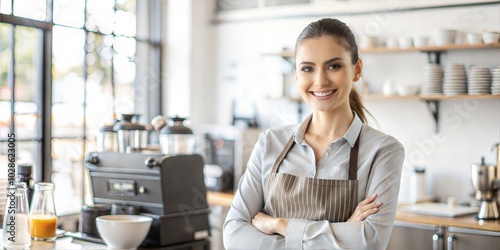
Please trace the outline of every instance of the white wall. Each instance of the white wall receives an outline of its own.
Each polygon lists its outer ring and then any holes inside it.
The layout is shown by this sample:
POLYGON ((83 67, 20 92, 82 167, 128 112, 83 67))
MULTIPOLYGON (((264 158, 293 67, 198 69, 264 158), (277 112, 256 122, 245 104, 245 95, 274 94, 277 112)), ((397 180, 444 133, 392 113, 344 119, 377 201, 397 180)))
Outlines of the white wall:
MULTIPOLYGON (((293 48, 297 36, 304 26, 320 17, 302 17, 224 22, 212 24, 209 19, 213 9, 205 2, 205 9, 197 8, 200 1, 193 0, 192 23, 191 68, 189 73, 191 88, 189 113, 194 121, 194 129, 207 123, 229 124, 231 120, 230 106, 233 99, 251 98, 257 100, 265 111, 266 125, 273 126, 296 122, 295 104, 273 99, 281 94, 282 71, 291 69, 278 57, 264 55, 278 52, 284 47, 293 48)), ((426 166, 428 192, 437 195, 443 200, 453 195, 460 202, 469 201, 472 190, 470 182, 470 164, 479 162, 482 155, 488 162, 495 163, 496 157, 491 149, 493 144, 500 141, 500 99, 486 100, 453 100, 441 102, 440 133, 436 134, 434 122, 424 102, 416 100, 399 100, 367 101, 366 105, 375 117, 381 130, 396 137, 405 146, 407 159, 401 193, 407 193, 408 176, 412 165, 426 166)), ((463 32, 490 30, 500 31, 500 4, 491 5, 385 13, 381 14, 343 15, 337 16, 358 33, 365 33, 382 37, 421 35, 430 34, 431 30, 441 28, 456 29, 463 32)), ((397 84, 416 84, 422 81, 422 69, 427 59, 425 54, 414 52, 395 54, 363 54, 366 79, 372 91, 379 92, 384 81, 390 78, 397 84)), ((500 50, 488 50, 450 51, 443 58, 443 63, 460 62, 470 65, 482 65, 491 66, 500 65, 500 50)), ((175 74, 176 67, 170 66, 171 73, 175 74)))

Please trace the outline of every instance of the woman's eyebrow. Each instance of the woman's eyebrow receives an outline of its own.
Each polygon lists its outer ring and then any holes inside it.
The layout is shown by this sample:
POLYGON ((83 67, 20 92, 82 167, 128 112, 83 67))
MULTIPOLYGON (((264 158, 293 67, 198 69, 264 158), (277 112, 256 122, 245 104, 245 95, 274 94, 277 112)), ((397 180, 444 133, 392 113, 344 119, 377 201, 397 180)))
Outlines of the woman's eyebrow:
POLYGON ((336 61, 340 61, 344 59, 343 58, 337 57, 327 60, 323 63, 324 65, 329 64, 330 64, 336 61))

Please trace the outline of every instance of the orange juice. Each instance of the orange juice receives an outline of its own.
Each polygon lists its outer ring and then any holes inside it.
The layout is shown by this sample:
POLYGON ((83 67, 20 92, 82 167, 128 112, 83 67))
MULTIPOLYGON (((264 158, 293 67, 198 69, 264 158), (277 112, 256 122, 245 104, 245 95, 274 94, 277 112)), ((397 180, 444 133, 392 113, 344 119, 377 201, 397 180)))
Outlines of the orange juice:
POLYGON ((55 239, 56 235, 57 221, 57 217, 53 215, 32 215, 30 219, 31 231, 31 237, 35 239, 55 239))

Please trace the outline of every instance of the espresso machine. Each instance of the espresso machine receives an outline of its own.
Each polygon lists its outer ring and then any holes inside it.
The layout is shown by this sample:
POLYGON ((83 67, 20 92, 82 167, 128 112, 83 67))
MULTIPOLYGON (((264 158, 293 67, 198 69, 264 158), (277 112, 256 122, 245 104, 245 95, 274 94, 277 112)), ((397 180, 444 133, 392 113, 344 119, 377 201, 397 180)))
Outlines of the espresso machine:
POLYGON ((498 209, 497 198, 497 193, 500 189, 500 144, 496 144, 493 149, 497 149, 497 165, 489 164, 485 164, 483 157, 480 164, 472 164, 471 171, 472 184, 475 192, 475 199, 481 202, 480 208, 476 218, 480 220, 492 220, 499 219, 500 217, 498 209))
POLYGON ((209 219, 209 209, 206 197, 207 191, 204 181, 204 161, 202 156, 196 154, 174 155, 168 155, 156 153, 129 153, 107 152, 97 152, 89 154, 87 161, 87 169, 89 174, 94 203, 111 206, 111 214, 139 214, 153 218, 153 222, 146 238, 141 247, 162 247, 161 249, 171 249, 163 247, 195 242, 208 242, 203 249, 208 249, 210 232, 209 219))

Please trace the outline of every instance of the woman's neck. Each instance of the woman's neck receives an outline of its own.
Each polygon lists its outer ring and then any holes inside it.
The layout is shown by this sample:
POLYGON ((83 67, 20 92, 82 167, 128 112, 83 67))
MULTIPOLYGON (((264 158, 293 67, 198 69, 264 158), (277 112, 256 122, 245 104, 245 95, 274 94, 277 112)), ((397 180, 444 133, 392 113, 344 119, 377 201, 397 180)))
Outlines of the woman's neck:
POLYGON ((331 140, 335 140, 345 135, 349 128, 352 122, 354 117, 353 113, 349 107, 338 109, 333 111, 325 112, 315 110, 313 113, 312 119, 309 125, 306 133, 309 133, 318 136, 325 137, 325 136, 331 140))

